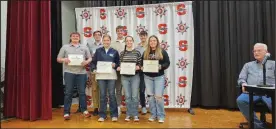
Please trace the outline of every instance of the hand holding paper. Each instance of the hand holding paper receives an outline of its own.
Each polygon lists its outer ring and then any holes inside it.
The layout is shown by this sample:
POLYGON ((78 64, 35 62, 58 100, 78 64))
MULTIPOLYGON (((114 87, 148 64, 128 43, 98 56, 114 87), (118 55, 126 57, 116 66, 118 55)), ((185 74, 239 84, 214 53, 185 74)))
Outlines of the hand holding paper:
POLYGON ((136 66, 136 70, 140 70, 140 67, 138 66, 136 66))
POLYGON ((71 62, 70 61, 68 58, 65 58, 64 57, 63 62, 67 64, 71 62))
POLYGON ((115 68, 115 63, 112 63, 112 68, 115 68))
POLYGON ((84 61, 81 63, 82 66, 86 66, 88 63, 88 61, 84 61))
POLYGON ((119 67, 117 67, 117 71, 120 71, 122 69, 119 67))

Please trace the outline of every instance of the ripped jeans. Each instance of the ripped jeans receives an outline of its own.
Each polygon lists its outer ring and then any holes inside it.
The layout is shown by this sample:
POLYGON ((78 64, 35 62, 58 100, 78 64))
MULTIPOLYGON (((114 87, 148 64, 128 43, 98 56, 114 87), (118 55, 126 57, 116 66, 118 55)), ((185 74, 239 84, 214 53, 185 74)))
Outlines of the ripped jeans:
POLYGON ((159 118, 164 119, 165 117, 164 102, 163 93, 164 95, 165 84, 165 80, 164 75, 155 77, 150 77, 146 75, 144 77, 146 88, 146 92, 148 96, 149 106, 151 114, 151 117, 161 119, 159 118))

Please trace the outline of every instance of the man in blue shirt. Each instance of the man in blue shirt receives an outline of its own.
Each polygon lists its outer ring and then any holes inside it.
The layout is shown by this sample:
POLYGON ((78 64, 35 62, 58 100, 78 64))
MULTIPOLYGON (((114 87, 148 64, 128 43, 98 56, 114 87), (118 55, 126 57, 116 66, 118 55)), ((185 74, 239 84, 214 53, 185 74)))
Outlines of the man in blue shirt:
MULTIPOLYGON (((242 90, 243 92, 237 99, 237 104, 239 109, 247 120, 249 121, 249 96, 245 90, 244 86, 247 85, 262 85, 263 83, 263 68, 262 64, 261 64, 267 52, 267 45, 262 43, 256 43, 254 46, 254 51, 253 49, 254 58, 257 60, 249 62, 244 65, 242 70, 239 76, 238 83, 238 84, 242 86, 242 90)), ((266 65, 266 84, 274 84, 275 86, 275 61, 269 60, 268 60, 265 65, 266 65)), ((254 102, 262 100, 265 102, 269 109, 272 110, 272 103, 271 98, 269 98, 265 96, 254 96, 253 99, 254 102)), ((258 118, 254 112, 254 127, 257 128, 265 128, 264 125, 266 123, 261 122, 258 118)))

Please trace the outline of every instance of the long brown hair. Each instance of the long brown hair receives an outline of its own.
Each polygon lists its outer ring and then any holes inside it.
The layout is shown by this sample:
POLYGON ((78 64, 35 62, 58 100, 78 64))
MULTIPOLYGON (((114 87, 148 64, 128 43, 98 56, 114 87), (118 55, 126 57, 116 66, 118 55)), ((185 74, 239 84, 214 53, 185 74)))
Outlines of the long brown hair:
POLYGON ((144 57, 143 58, 147 60, 149 59, 149 57, 151 49, 150 44, 150 40, 151 38, 155 38, 157 40, 157 44, 155 52, 156 59, 160 60, 161 59, 162 61, 163 57, 162 52, 162 48, 161 48, 159 40, 157 36, 153 35, 151 36, 150 36, 148 40, 148 44, 146 49, 144 53, 144 57))

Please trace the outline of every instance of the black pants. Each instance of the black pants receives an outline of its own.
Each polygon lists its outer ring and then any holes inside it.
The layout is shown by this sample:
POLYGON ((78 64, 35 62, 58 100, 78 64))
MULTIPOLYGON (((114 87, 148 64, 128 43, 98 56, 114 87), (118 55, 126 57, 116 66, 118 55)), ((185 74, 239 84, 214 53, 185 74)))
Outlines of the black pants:
POLYGON ((140 77, 140 90, 139 88, 140 96, 140 103, 142 107, 146 107, 145 92, 145 87, 146 89, 145 85, 144 76, 143 72, 141 72, 139 73, 140 77))

